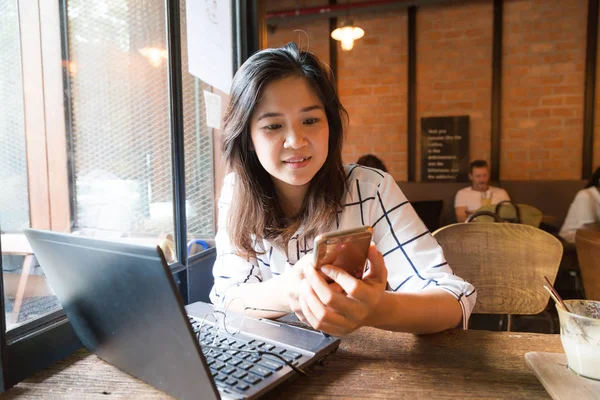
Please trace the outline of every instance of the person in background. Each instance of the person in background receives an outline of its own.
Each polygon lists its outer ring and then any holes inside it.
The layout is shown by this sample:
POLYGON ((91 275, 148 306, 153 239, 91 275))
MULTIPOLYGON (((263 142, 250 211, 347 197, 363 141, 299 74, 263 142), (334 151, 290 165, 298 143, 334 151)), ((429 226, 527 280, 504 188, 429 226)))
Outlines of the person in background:
POLYGON ((388 172, 388 171, 383 162, 383 161, 376 156, 371 154, 367 154, 362 156, 357 160, 356 164, 378 169, 384 172, 388 172))
POLYGON ((488 164, 485 160, 476 160, 470 163, 469 172, 469 179, 473 182, 471 186, 462 189, 457 192, 455 198, 455 213, 458 222, 465 222, 469 215, 473 213, 483 206, 487 205, 500 203, 502 201, 510 201, 510 197, 504 189, 495 187, 489 185, 490 176, 490 172, 488 164))
POLYGON ((343 335, 365 326, 404 332, 431 333, 466 325, 476 300, 476 292, 472 285, 455 275, 444 258, 443 250, 420 219, 392 177, 388 173, 358 165, 344 165, 342 161, 344 130, 347 125, 347 114, 337 95, 330 69, 313 54, 299 49, 294 42, 283 47, 263 50, 251 56, 236 73, 233 81, 229 106, 225 115, 221 143, 230 173, 225 177, 219 200, 218 232, 215 239, 217 254, 213 269, 214 285, 209 297, 215 305, 265 318, 276 318, 291 312, 314 328, 330 334, 343 335), (324 265, 317 271, 313 259, 313 241, 316 235, 334 230, 355 228, 364 225, 372 226, 374 234, 368 253, 368 270, 360 280, 334 265, 324 265))
POLYGON ((585 224, 592 223, 600 223, 600 166, 595 171, 585 187, 577 193, 573 201, 570 206, 567 216, 560 230, 559 234, 567 243, 575 243, 575 235, 577 230, 585 224))

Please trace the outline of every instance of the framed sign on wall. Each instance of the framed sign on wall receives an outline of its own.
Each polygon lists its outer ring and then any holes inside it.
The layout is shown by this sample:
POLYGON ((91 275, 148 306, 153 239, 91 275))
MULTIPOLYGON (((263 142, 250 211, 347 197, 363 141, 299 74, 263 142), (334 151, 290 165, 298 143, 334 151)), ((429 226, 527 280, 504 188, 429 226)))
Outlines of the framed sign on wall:
POLYGON ((423 182, 468 182, 469 154, 469 116, 443 116, 441 117, 421 117, 421 178, 423 182))

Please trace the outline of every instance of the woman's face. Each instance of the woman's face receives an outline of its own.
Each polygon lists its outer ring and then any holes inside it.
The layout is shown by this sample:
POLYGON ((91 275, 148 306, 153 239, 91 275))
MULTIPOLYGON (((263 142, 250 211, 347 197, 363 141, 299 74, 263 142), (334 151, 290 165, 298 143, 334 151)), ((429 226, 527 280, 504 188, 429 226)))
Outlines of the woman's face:
POLYGON ((300 77, 289 77, 272 82, 266 86, 251 119, 250 130, 253 147, 261 164, 271 176, 277 190, 285 194, 297 194, 299 189, 305 193, 311 180, 324 164, 328 154, 329 126, 324 106, 307 81, 300 77))

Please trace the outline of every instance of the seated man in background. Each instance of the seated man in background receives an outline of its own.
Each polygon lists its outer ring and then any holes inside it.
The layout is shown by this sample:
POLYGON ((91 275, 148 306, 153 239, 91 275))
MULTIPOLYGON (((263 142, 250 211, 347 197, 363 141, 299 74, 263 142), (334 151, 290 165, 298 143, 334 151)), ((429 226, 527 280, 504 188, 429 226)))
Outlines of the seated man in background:
POLYGON ((499 203, 506 200, 510 201, 510 197, 504 189, 490 186, 489 183, 490 176, 488 163, 484 160, 476 160, 470 163, 469 175, 472 185, 458 191, 455 197, 455 213, 458 222, 465 222, 469 215, 473 213, 481 207, 486 205, 499 203))

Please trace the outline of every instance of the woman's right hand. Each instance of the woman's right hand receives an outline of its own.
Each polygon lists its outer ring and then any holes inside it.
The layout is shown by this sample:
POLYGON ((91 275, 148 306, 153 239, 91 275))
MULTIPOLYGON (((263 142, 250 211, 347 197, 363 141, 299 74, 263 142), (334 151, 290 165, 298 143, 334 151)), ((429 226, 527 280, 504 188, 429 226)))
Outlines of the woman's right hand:
POLYGON ((290 310, 295 313, 298 319, 304 323, 308 323, 302 311, 299 301, 299 296, 302 286, 302 282, 305 278, 303 271, 303 266, 308 264, 312 269, 313 258, 312 254, 307 254, 301 258, 287 271, 282 275, 285 295, 286 295, 290 310))
MULTIPOLYGON (((304 268, 314 268, 313 258, 313 254, 309 253, 300 258, 291 268, 282 275, 287 295, 288 303, 291 311, 294 312, 298 319, 303 322, 310 325, 303 313, 299 298, 303 285, 303 281, 307 278, 303 272, 304 268)), ((343 289, 335 282, 331 282, 329 286, 333 290, 339 293, 343 293, 343 289)), ((319 270, 317 274, 322 274, 319 270)))

